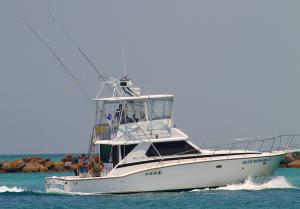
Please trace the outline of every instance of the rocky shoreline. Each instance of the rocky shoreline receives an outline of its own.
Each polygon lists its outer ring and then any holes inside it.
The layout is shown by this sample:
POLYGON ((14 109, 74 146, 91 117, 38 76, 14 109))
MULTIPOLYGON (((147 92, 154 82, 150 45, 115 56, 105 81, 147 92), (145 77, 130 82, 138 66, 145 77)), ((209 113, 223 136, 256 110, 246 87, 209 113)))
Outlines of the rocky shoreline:
POLYGON ((0 162, 0 173, 8 173, 29 172, 49 172, 53 171, 57 172, 70 171, 74 171, 74 169, 77 169, 78 156, 67 155, 60 161, 52 161, 49 159, 44 158, 36 156, 28 157, 23 159, 11 161, 4 161, 0 162))
MULTIPOLYGON (((74 169, 77 169, 77 164, 79 156, 67 155, 60 161, 52 161, 48 159, 36 156, 28 157, 23 159, 11 161, 4 161, 0 162, 0 173, 7 173, 30 172, 55 172, 74 171, 74 169)), ((300 168, 300 152, 296 153, 288 153, 280 163, 280 168, 300 168)))
POLYGON ((285 168, 300 168, 300 152, 296 152, 292 153, 289 153, 285 155, 284 159, 280 162, 280 166, 278 167, 285 168))

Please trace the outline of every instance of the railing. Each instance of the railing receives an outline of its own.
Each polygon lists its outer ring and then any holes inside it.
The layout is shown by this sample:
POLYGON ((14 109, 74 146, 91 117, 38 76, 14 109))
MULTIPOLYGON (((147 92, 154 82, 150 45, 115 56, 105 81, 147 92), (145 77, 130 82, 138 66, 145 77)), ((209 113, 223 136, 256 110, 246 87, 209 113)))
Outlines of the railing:
POLYGON ((295 139, 296 138, 300 139, 300 134, 295 134, 291 135, 282 135, 274 136, 266 138, 246 139, 236 139, 234 142, 222 144, 215 146, 211 149, 212 151, 211 158, 222 152, 222 154, 227 154, 227 158, 233 153, 231 152, 238 151, 243 152, 243 156, 244 155, 250 152, 255 152, 258 154, 260 154, 264 152, 269 152, 271 153, 277 151, 282 151, 291 150, 291 147, 296 145, 295 143, 294 145, 295 139))
MULTIPOLYGON (((300 138, 300 134, 295 134, 291 135, 280 135, 276 136, 259 138, 251 139, 235 139, 234 142, 216 145, 212 149, 208 149, 212 152, 206 153, 201 153, 201 149, 197 151, 199 151, 194 158, 195 162, 199 157, 201 155, 207 156, 207 158, 211 158, 219 156, 225 157, 229 158, 232 154, 236 154, 243 155, 243 158, 247 154, 255 154, 259 155, 267 152, 269 153, 282 151, 291 150, 291 146, 295 146, 297 144, 294 144, 295 138, 300 138)), ((180 164, 181 160, 185 159, 186 155, 183 155, 189 152, 193 151, 194 150, 188 151, 174 154, 174 156, 180 155, 178 160, 176 164, 180 164)), ((299 148, 300 147, 300 143, 298 143, 299 148)))

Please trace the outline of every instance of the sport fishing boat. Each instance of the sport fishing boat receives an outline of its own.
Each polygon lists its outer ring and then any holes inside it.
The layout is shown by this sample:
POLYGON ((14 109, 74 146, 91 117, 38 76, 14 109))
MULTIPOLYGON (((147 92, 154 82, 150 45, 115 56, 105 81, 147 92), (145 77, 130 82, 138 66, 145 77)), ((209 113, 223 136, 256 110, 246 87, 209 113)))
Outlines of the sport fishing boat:
POLYGON ((89 156, 99 156, 105 165, 100 177, 82 177, 78 176, 46 177, 45 182, 46 192, 63 193, 82 193, 105 194, 159 191, 170 191, 212 188, 245 181, 249 177, 256 177, 272 175, 285 154, 290 151, 289 147, 297 135, 282 135, 268 138, 246 139, 235 140, 230 143, 219 145, 212 148, 201 148, 192 142, 188 135, 174 126, 173 95, 166 94, 154 95, 146 94, 141 96, 140 89, 135 87, 130 79, 125 76, 120 80, 109 78, 105 78, 95 99, 96 107, 96 118, 90 143, 89 156), (106 87, 110 89, 113 95, 106 98, 100 97, 106 87))

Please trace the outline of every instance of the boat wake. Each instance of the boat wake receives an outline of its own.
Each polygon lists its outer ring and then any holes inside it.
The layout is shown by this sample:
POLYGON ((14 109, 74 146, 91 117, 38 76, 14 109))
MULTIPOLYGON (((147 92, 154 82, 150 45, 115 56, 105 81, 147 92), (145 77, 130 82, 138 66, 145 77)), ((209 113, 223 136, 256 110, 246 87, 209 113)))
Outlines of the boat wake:
MULTIPOLYGON (((62 194, 54 193, 47 193, 40 191, 36 190, 38 191, 33 190, 35 191, 28 190, 21 187, 14 186, 10 187, 6 186, 0 186, 0 194, 3 193, 9 193, 11 194, 16 193, 20 193, 24 194, 26 193, 31 194, 33 193, 41 195, 45 194, 52 195, 60 195, 62 194)), ((94 193, 90 193, 76 192, 72 192, 74 193, 69 193, 66 195, 99 195, 101 194, 94 193)))
POLYGON ((200 190, 198 189, 192 190, 195 191, 205 191, 210 190, 208 191, 215 190, 231 191, 248 190, 252 190, 256 191, 259 190, 278 189, 287 189, 296 188, 291 184, 290 184, 284 176, 275 176, 277 177, 273 177, 266 179, 254 179, 250 177, 246 179, 244 183, 236 184, 232 184, 221 187, 220 187, 213 189, 200 190))
POLYGON ((283 189, 296 188, 290 184, 285 177, 281 176, 276 176, 278 177, 273 177, 270 179, 269 180, 260 182, 261 181, 256 181, 252 178, 248 178, 244 183, 238 184, 227 185, 227 186, 216 188, 216 190, 229 190, 233 191, 238 190, 257 190, 276 189, 283 189))
POLYGON ((10 192, 14 193, 12 192, 16 193, 22 192, 26 191, 22 188, 14 186, 15 187, 0 186, 0 193, 10 192))

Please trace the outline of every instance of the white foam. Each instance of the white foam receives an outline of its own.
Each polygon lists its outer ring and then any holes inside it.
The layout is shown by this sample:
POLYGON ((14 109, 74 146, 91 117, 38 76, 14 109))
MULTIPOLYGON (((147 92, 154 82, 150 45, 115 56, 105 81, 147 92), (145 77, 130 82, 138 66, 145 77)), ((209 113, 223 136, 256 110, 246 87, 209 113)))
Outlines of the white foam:
POLYGON ((272 177, 270 180, 262 182, 256 182, 251 178, 245 179, 247 180, 243 183, 239 184, 233 184, 222 187, 216 188, 216 190, 229 190, 233 191, 240 190, 256 190, 275 189, 285 189, 294 188, 287 180, 284 176, 278 176, 276 177, 272 177))
POLYGON ((276 189, 286 189, 295 188, 294 186, 290 184, 284 176, 277 176, 275 177, 271 177, 271 179, 262 182, 256 181, 252 178, 247 178, 244 183, 236 184, 231 184, 226 186, 220 187, 213 189, 209 189, 201 190, 197 189, 191 190, 195 192, 213 190, 226 190, 230 191, 249 190, 257 190, 276 189))
POLYGON ((24 190, 24 189, 14 186, 16 187, 14 187, 0 186, 0 193, 9 192, 23 192, 24 190))

